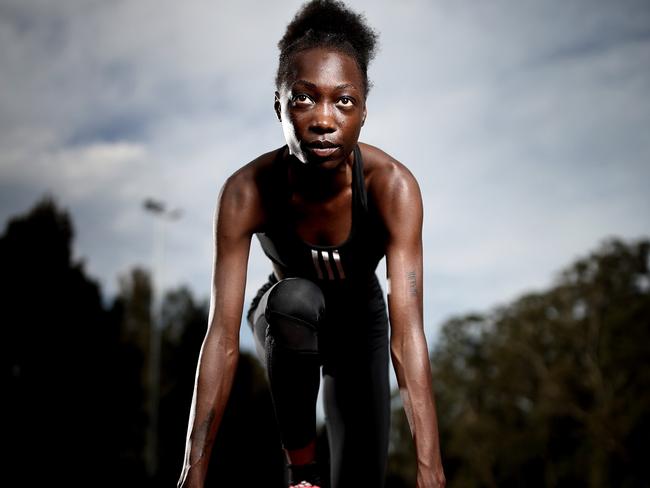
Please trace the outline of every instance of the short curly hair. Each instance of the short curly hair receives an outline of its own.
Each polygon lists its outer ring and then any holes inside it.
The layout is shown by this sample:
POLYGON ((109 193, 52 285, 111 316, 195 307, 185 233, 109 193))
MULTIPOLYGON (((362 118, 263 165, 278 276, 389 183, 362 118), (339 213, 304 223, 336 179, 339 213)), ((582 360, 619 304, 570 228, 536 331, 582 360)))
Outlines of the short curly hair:
POLYGON ((275 81, 278 90, 287 79, 290 73, 291 57, 301 51, 316 47, 330 47, 341 51, 354 58, 362 74, 364 85, 364 95, 368 94, 371 84, 368 79, 367 72, 369 62, 374 58, 377 49, 378 35, 376 31, 369 27, 364 16, 353 11, 340 1, 332 0, 311 0, 303 5, 289 24, 284 35, 277 45, 280 51, 278 68, 275 81))

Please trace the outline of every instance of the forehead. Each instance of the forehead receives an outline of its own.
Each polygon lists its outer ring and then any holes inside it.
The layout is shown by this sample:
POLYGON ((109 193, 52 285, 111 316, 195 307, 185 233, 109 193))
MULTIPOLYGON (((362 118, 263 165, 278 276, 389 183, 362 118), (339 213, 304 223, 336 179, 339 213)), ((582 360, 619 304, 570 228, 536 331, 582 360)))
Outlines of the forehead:
POLYGON ((304 50, 297 53, 292 56, 287 85, 291 86, 296 80, 305 80, 319 87, 351 85, 362 92, 363 80, 361 71, 353 57, 347 54, 337 50, 319 47, 304 50))

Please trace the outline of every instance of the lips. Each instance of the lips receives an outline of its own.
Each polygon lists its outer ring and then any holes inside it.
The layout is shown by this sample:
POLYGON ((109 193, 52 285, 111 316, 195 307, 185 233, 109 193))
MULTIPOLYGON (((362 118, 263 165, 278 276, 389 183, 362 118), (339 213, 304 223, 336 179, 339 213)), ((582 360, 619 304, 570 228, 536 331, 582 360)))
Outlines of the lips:
POLYGON ((332 155, 338 150, 340 146, 329 141, 325 140, 316 140, 306 144, 306 149, 314 155, 320 158, 326 158, 332 155))

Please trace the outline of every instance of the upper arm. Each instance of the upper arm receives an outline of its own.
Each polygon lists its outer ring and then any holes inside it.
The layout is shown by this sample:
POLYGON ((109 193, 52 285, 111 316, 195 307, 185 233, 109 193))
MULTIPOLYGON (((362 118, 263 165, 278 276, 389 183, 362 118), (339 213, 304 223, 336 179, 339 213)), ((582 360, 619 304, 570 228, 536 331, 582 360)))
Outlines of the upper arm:
POLYGON ((379 193, 378 204, 387 233, 386 268, 389 287, 388 303, 392 335, 398 337, 402 334, 407 334, 417 329, 422 330, 422 298, 423 270, 422 235, 423 208, 420 190, 416 180, 409 170, 399 162, 393 162, 379 179, 378 184, 379 193))
POLYGON ((218 332, 221 339, 238 343, 246 283, 248 260, 252 236, 260 218, 260 198, 252 179, 247 177, 240 171, 231 176, 224 184, 220 192, 214 216, 213 239, 213 263, 208 335, 213 335, 218 332))

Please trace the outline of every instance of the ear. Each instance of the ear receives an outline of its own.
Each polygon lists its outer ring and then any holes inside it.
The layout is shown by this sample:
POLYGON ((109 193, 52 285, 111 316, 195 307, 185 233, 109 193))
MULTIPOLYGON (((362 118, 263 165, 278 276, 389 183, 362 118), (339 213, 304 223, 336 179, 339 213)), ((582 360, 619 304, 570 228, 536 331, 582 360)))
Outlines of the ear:
POLYGON ((367 115, 367 107, 364 103, 364 106, 362 120, 361 126, 362 126, 366 123, 365 122, 367 115))
POLYGON ((281 114, 281 110, 280 95, 278 91, 275 92, 274 108, 277 117, 280 122, 282 121, 281 114))

